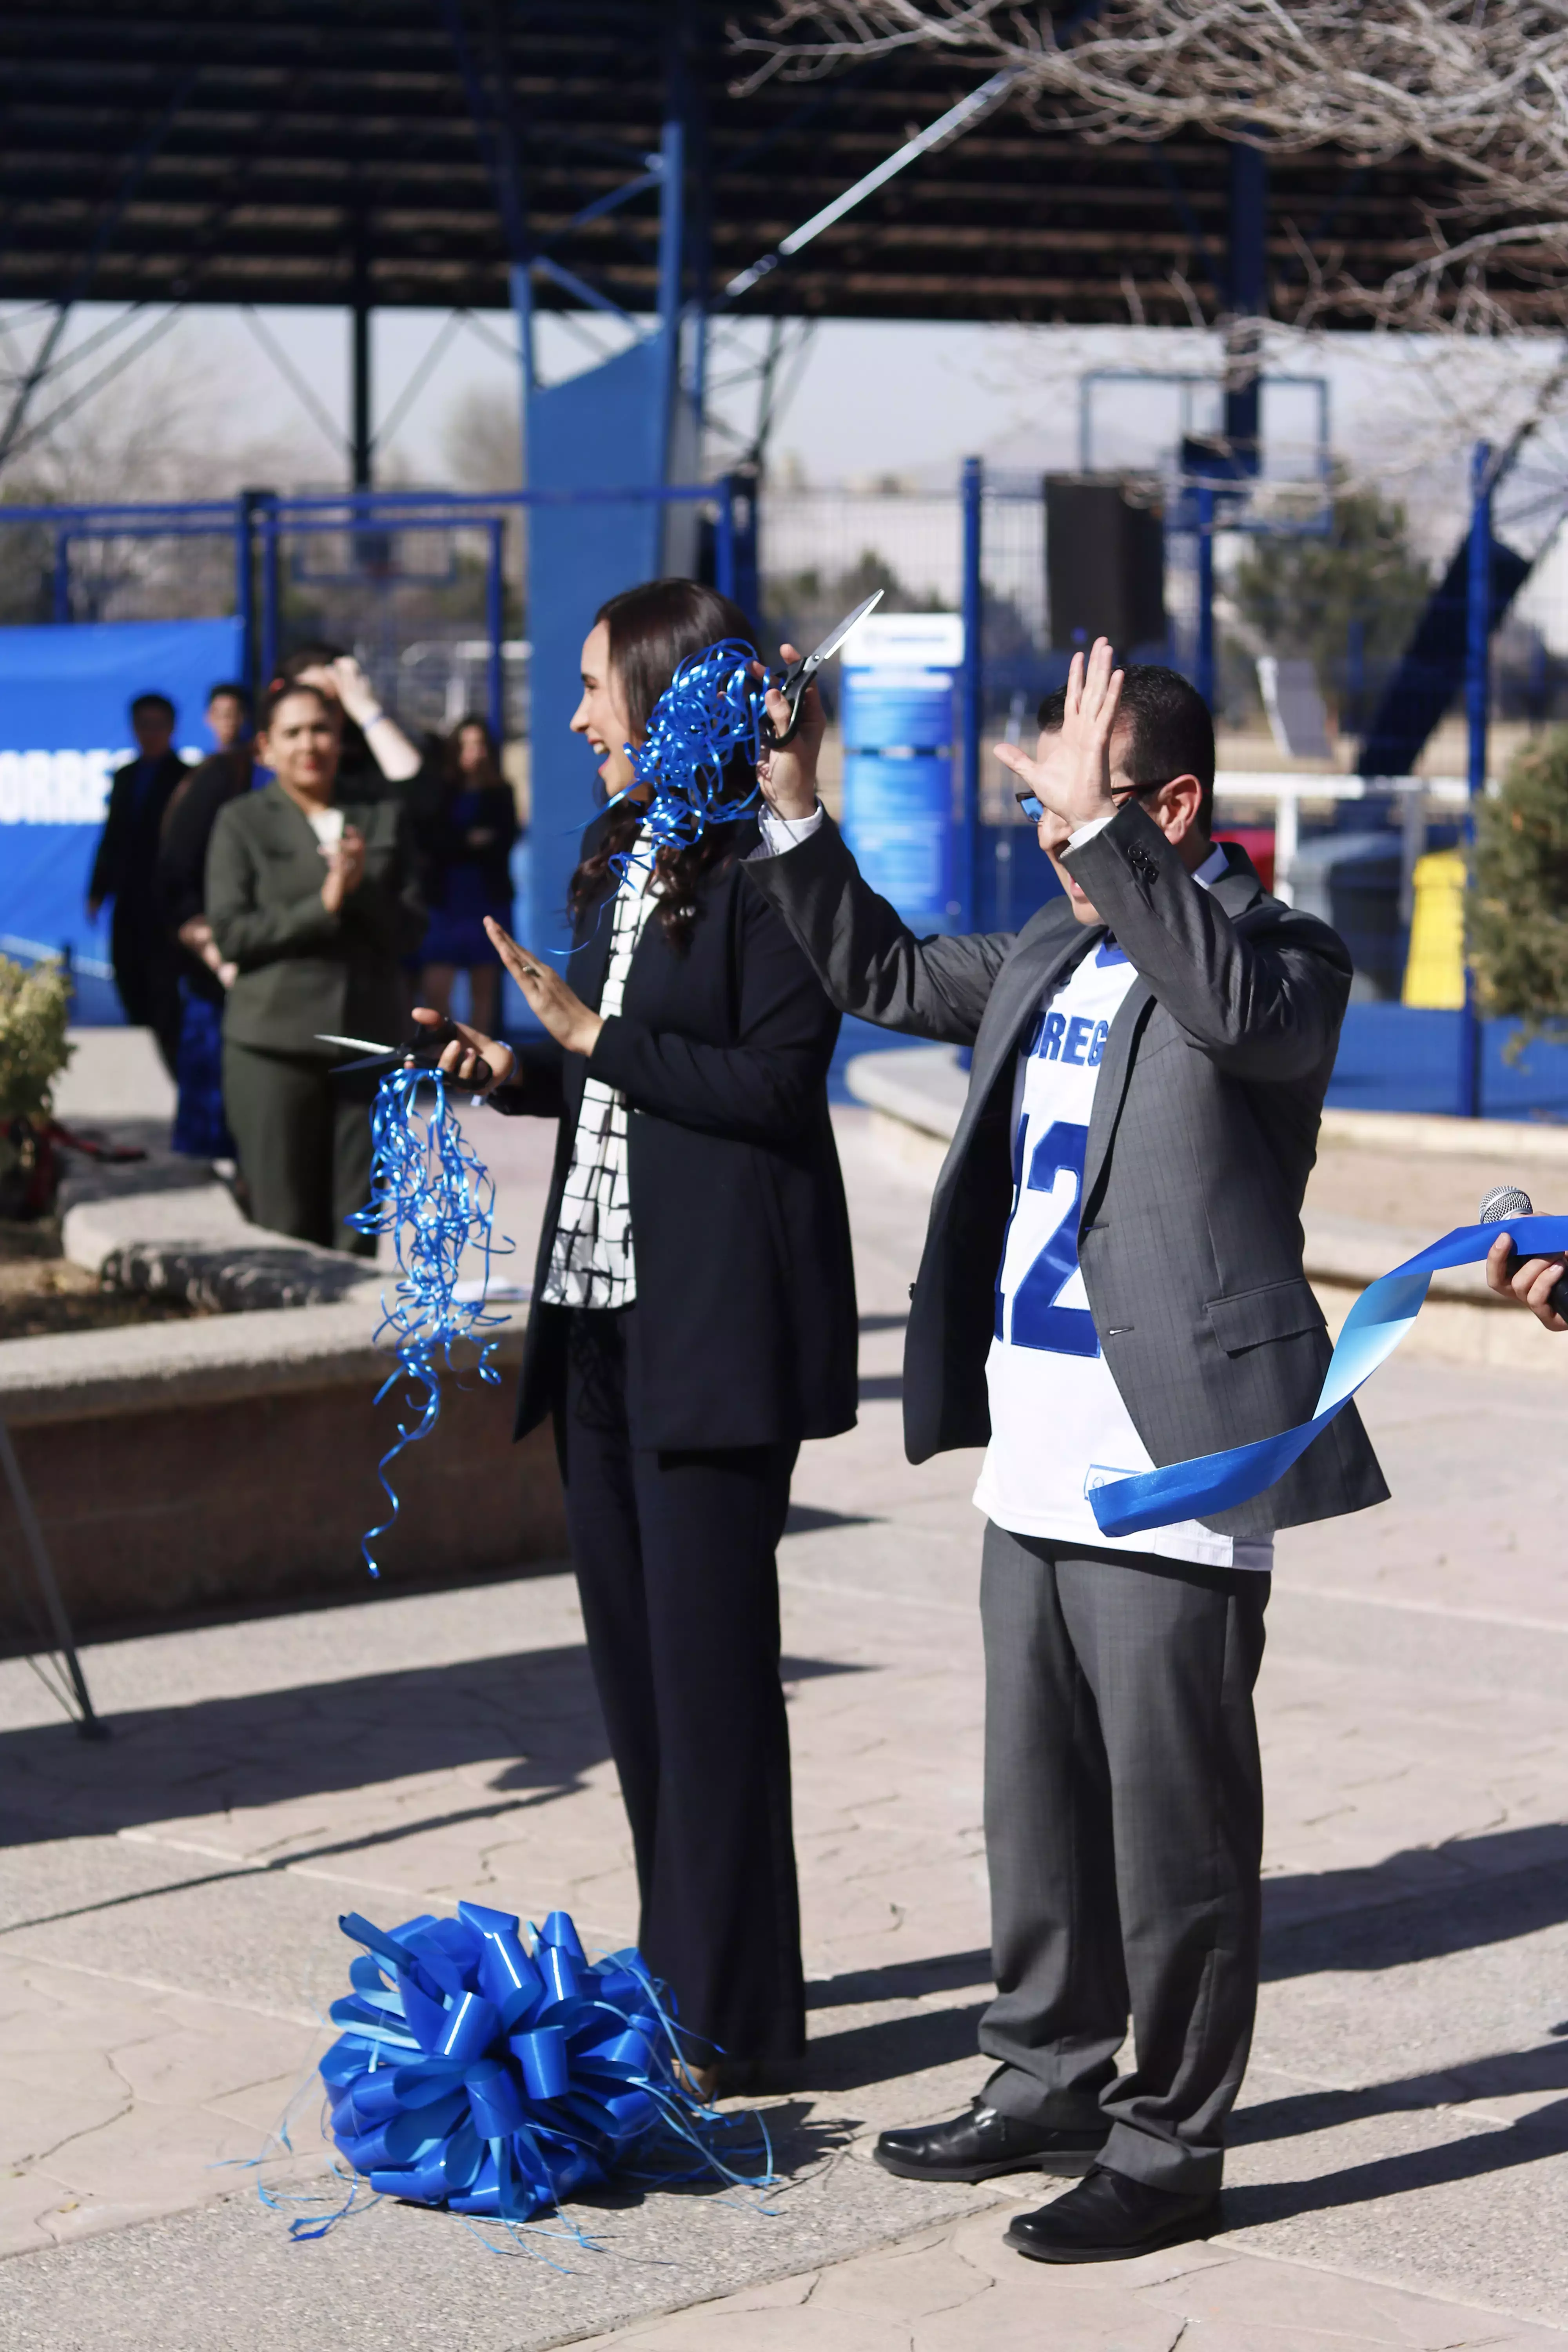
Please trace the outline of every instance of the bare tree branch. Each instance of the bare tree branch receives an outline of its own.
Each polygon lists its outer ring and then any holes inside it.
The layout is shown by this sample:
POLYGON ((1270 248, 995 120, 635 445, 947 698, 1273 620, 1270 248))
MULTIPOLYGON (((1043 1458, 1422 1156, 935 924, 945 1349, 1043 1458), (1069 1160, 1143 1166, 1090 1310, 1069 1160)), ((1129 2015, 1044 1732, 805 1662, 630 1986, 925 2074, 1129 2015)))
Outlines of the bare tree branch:
POLYGON ((1299 231, 1290 232, 1308 275, 1307 315, 1359 311, 1376 323, 1481 334, 1568 323, 1568 0, 1109 0, 1074 29, 1074 7, 1026 7, 1012 0, 778 0, 765 31, 733 34, 748 89, 775 76, 811 79, 871 56, 921 50, 973 61, 977 69, 1018 68, 1020 95, 1041 127, 1069 129, 1090 142, 1155 142, 1191 129, 1289 155, 1333 147, 1362 164, 1415 155, 1450 176, 1451 199, 1425 221, 1425 247, 1379 286, 1365 286, 1308 254, 1299 231))

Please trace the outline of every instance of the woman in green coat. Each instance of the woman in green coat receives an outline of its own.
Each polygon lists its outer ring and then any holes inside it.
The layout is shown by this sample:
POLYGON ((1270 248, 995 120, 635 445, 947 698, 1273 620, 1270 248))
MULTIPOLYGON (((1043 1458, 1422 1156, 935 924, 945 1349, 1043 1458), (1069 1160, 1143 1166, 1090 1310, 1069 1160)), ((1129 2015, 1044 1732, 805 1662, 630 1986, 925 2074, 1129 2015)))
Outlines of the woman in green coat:
POLYGON ((274 781, 223 807, 213 831, 205 874, 205 913, 223 959, 237 969, 224 1009, 223 1097, 255 1223, 294 1237, 374 1255, 374 1238, 356 1236, 342 1221, 369 1199, 371 1082, 331 1075, 342 1054, 321 1042, 321 1032, 394 1041, 406 1026, 401 959, 417 950, 426 925, 404 809, 396 801, 342 804, 334 799, 340 749, 341 715, 318 688, 294 684, 275 690, 263 707, 255 752, 274 781))

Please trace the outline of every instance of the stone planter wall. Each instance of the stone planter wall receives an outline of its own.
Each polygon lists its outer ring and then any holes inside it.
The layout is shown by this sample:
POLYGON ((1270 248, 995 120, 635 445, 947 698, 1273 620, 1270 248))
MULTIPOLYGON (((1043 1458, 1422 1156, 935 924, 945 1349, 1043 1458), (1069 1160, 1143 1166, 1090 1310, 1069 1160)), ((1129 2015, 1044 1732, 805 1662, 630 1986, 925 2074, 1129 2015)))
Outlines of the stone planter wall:
MULTIPOLYGON (((395 1395, 372 1408, 388 1360, 369 1344, 374 1312, 363 1296, 350 1302, 0 1344, 0 1400, 76 1632, 84 1636, 196 1610, 353 1594, 367 1589, 359 1537, 388 1512, 375 1466, 396 1433, 395 1395)), ((395 1526, 376 1546, 385 1590, 563 1558, 566 1547, 559 1475, 548 1429, 514 1446, 510 1433, 522 1318, 501 1330, 500 1386, 448 1381, 437 1431, 401 1456, 393 1475, 401 1507, 395 1526)), ((20 1564, 26 1558, 9 1496, 0 1486, 0 1542, 20 1564)), ((8 1579, 0 1580, 0 1629, 17 1639, 18 1605, 8 1579)))

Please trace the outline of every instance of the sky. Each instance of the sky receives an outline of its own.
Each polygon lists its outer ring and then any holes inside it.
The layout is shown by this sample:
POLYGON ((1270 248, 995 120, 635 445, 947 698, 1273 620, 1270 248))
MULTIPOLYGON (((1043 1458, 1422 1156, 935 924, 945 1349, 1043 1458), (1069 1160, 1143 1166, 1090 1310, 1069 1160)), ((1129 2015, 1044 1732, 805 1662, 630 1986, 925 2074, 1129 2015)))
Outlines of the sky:
MULTIPOLYGON (((775 431, 770 460, 775 482, 950 492, 965 455, 982 455, 994 473, 1077 467, 1086 402, 1095 467, 1152 465, 1175 444, 1182 391, 1155 375, 1214 371, 1216 339, 1194 331, 837 321, 814 330, 775 431), (1138 383, 1083 382, 1094 371, 1136 368, 1138 383)), ((266 309, 254 316, 216 308, 189 311, 66 430, 106 436, 138 405, 181 415, 184 446, 202 449, 211 485, 331 488, 344 479, 349 377, 347 314, 328 310, 266 309)), ((1527 394, 1555 356, 1544 341, 1466 347, 1388 336, 1297 338, 1271 330, 1268 372, 1321 381, 1335 455, 1405 499, 1421 551, 1439 561, 1463 528, 1467 454, 1478 436, 1506 437, 1527 394)), ((453 419, 476 393, 502 412, 516 396, 515 333, 509 313, 453 321, 445 313, 387 310, 374 320, 373 408, 386 438, 377 462, 402 481, 451 481, 453 419)), ((1264 430, 1278 470, 1299 472, 1315 436, 1318 390, 1312 383, 1267 393, 1264 430)), ((743 437, 751 426, 755 385, 742 382, 762 331, 750 323, 718 339, 710 365, 716 407, 743 437)), ((1516 488, 1517 530, 1537 541, 1568 485, 1568 441, 1549 436, 1536 447, 1528 499, 1516 488)), ((609 332, 600 323, 542 317, 538 330, 541 374, 552 382, 591 361, 609 332)), ((1531 593, 1552 605, 1552 633, 1568 646, 1568 558, 1555 559, 1531 593)), ((40 320, 0 311, 0 343, 14 370, 37 339, 40 320)), ((123 315, 110 306, 80 305, 62 348, 80 349, 123 315)), ((100 366, 102 349, 40 392, 31 415, 38 422, 100 366)), ((1193 425, 1216 394, 1191 387, 1193 425)), ((124 333, 133 344, 160 316, 149 310, 124 333)), ((117 494, 138 496, 138 479, 125 478, 117 494)))
MULTIPOLYGON (((780 469, 818 483, 867 482, 894 475, 928 488, 952 479, 969 453, 1022 467, 1078 464, 1083 374, 1114 366, 1194 373, 1216 364, 1215 338, 1184 331, 827 321, 815 330, 773 440, 780 469)), ((237 448, 276 441, 322 481, 342 477, 349 390, 347 314, 321 309, 194 309, 93 405, 100 414, 133 395, 136 385, 185 378, 213 433, 237 448)), ((1323 337, 1311 342, 1276 334, 1269 370, 1325 378, 1335 448, 1406 474, 1430 443, 1462 448, 1468 411, 1481 426, 1521 366, 1500 347, 1457 354, 1406 337, 1323 337)), ((445 312, 384 310, 373 322, 373 405, 399 471, 430 482, 447 477, 449 421, 465 394, 480 389, 505 402, 515 396, 515 334, 510 313, 452 322, 445 312)), ((1146 381, 1139 385, 1097 384, 1092 393, 1094 464, 1138 463, 1175 437, 1178 390, 1146 381)), ((718 408, 742 431, 750 426, 754 390, 731 380, 761 336, 750 321, 745 331, 725 330, 710 363, 718 408)), ((539 327, 541 374, 556 381, 606 347, 606 330, 544 314, 539 327)), ((1313 393, 1270 394, 1274 434, 1299 450, 1313 436, 1313 393)), ((85 304, 74 314, 65 351, 89 343, 123 314, 113 307, 85 304)), ((35 396, 34 423, 97 368, 97 356, 35 396)), ((8 340, 14 365, 37 331, 15 309, 8 340)), ((1533 344, 1523 372, 1539 367, 1545 346, 1533 344)))

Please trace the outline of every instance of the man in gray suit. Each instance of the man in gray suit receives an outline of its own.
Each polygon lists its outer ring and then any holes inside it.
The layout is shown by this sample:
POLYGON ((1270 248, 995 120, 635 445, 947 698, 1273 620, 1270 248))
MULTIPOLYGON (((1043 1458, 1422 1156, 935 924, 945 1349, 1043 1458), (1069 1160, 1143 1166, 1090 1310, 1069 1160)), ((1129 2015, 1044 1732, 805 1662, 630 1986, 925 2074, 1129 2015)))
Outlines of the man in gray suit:
POLYGON ((784 917, 840 1008, 899 1030, 973 1049, 968 1097, 937 1186, 907 1331, 904 1405, 910 1458, 984 1443, 982 1610, 987 1682, 985 1812, 996 1989, 978 2037, 994 2070, 969 2111, 941 2125, 883 2134, 877 2159, 906 2178, 974 2180, 1029 2169, 1084 2178, 1064 2198, 1011 2223, 1008 2242, 1038 2260, 1105 2260, 1201 2235, 1215 2221, 1226 2122, 1247 2063, 1258 1985, 1262 1796, 1253 1706, 1275 1529, 1364 1507, 1387 1492, 1354 1408, 1346 1409, 1277 1485, 1205 1527, 1192 1522, 1113 1543, 1100 1536, 1088 1496, 1107 1480, 1274 1433, 1310 1416, 1331 1349, 1304 1268, 1299 1215, 1352 974, 1346 950, 1329 928, 1266 895, 1243 852, 1210 842, 1215 743, 1207 708, 1177 673, 1152 666, 1115 673, 1104 641, 1043 709, 1037 758, 999 745, 1065 890, 1015 935, 916 939, 866 884, 815 794, 819 713, 763 765, 764 845, 747 871, 784 917), (1137 2063, 1116 2072, 1131 2015, 1137 2063))

